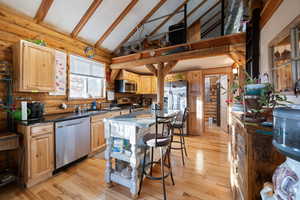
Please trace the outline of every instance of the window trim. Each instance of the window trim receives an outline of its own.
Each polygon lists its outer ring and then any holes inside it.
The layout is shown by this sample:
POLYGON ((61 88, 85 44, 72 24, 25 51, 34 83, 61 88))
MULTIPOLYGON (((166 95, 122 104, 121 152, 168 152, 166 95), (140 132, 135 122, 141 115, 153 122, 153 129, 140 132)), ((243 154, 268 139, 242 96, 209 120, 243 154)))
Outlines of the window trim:
MULTIPOLYGON (((279 33, 277 37, 276 37, 270 42, 269 47, 270 68, 272 77, 272 82, 275 86, 276 88, 277 82, 275 73, 274 60, 274 46, 275 46, 281 41, 287 37, 290 36, 291 49, 291 56, 290 60, 292 71, 292 85, 294 85, 297 80, 300 79, 300 46, 299 42, 300 42, 299 38, 300 30, 300 16, 298 16, 295 20, 279 33)), ((279 93, 289 95, 291 95, 295 93, 292 91, 288 91, 284 92, 284 91, 279 93)), ((275 91, 278 92, 280 91, 275 91)))
POLYGON ((98 61, 78 55, 74 54, 68 54, 68 61, 67 59, 68 65, 68 70, 67 77, 68 81, 67 94, 67 99, 68 101, 89 100, 91 101, 96 100, 105 100, 107 97, 107 90, 106 85, 107 87, 106 78, 106 66, 105 68, 106 63, 98 61), (95 98, 87 97, 89 98, 75 97, 70 97, 70 92, 71 80, 70 76, 73 75, 87 77, 102 79, 103 79, 104 87, 104 96, 102 97, 95 98), (71 72, 71 56, 78 57, 81 59, 87 60, 95 63, 99 63, 103 65, 104 69, 104 75, 103 77, 76 73, 71 72))

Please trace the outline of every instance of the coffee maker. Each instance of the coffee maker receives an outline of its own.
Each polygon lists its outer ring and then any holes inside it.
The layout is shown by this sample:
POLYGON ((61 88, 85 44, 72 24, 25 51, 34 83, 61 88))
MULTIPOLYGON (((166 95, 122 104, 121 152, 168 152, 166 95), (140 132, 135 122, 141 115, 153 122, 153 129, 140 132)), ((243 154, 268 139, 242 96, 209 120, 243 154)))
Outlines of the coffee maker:
POLYGON ((40 102, 34 102, 30 103, 27 103, 27 108, 29 113, 28 116, 28 120, 32 120, 31 121, 35 120, 39 120, 43 118, 44 110, 44 104, 40 102))

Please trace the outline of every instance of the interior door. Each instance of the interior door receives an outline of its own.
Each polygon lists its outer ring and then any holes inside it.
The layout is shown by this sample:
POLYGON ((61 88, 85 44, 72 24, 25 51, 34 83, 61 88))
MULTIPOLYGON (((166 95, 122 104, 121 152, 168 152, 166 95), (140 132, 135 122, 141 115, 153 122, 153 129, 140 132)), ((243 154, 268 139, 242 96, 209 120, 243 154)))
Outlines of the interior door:
POLYGON ((226 101, 228 98, 227 87, 228 89, 228 79, 227 75, 223 75, 221 76, 220 77, 220 111, 221 129, 224 130, 226 132, 228 132, 228 103, 227 105, 226 101))

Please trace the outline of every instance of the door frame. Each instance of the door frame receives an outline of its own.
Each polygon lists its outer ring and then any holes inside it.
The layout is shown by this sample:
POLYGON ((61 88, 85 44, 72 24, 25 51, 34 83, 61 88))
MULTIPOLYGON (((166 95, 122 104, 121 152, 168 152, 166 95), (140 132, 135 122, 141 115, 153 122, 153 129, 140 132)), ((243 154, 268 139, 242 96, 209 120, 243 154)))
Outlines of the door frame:
MULTIPOLYGON (((232 66, 227 66, 229 67, 221 67, 205 69, 201 70, 202 72, 202 78, 200 86, 201 87, 201 91, 205 92, 205 76, 210 75, 227 75, 228 79, 228 85, 231 85, 232 81, 232 66)), ((202 117, 203 131, 205 132, 206 127, 205 126, 204 110, 205 104, 204 106, 205 98, 205 94, 203 94, 202 97, 202 103, 203 101, 202 108, 202 117)), ((228 111, 228 121, 230 121, 230 116, 228 111)), ((231 94, 229 94, 228 97, 229 99, 231 96, 231 94)))

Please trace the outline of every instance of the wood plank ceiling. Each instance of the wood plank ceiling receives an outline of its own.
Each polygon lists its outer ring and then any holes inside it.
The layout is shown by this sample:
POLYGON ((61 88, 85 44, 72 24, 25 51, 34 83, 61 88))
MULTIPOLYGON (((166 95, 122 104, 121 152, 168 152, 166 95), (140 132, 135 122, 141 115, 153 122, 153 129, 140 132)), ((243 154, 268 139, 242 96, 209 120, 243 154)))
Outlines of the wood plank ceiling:
POLYGON ((207 20, 216 15, 216 11, 206 14, 218 1, 218 0, 128 0, 117 1, 107 0, 29 0, 24 1, 16 0, 0 0, 0 7, 1 4, 11 8, 34 19, 36 23, 40 23, 72 37, 86 42, 92 46, 105 49, 112 52, 119 48, 123 44, 141 39, 148 35, 158 35, 167 31, 169 26, 182 21, 183 13, 175 15, 175 12, 183 9, 184 3, 187 3, 188 21, 188 26, 201 18, 201 23, 208 24, 207 20), (150 22, 152 20, 165 15, 169 15, 158 20, 150 22))

